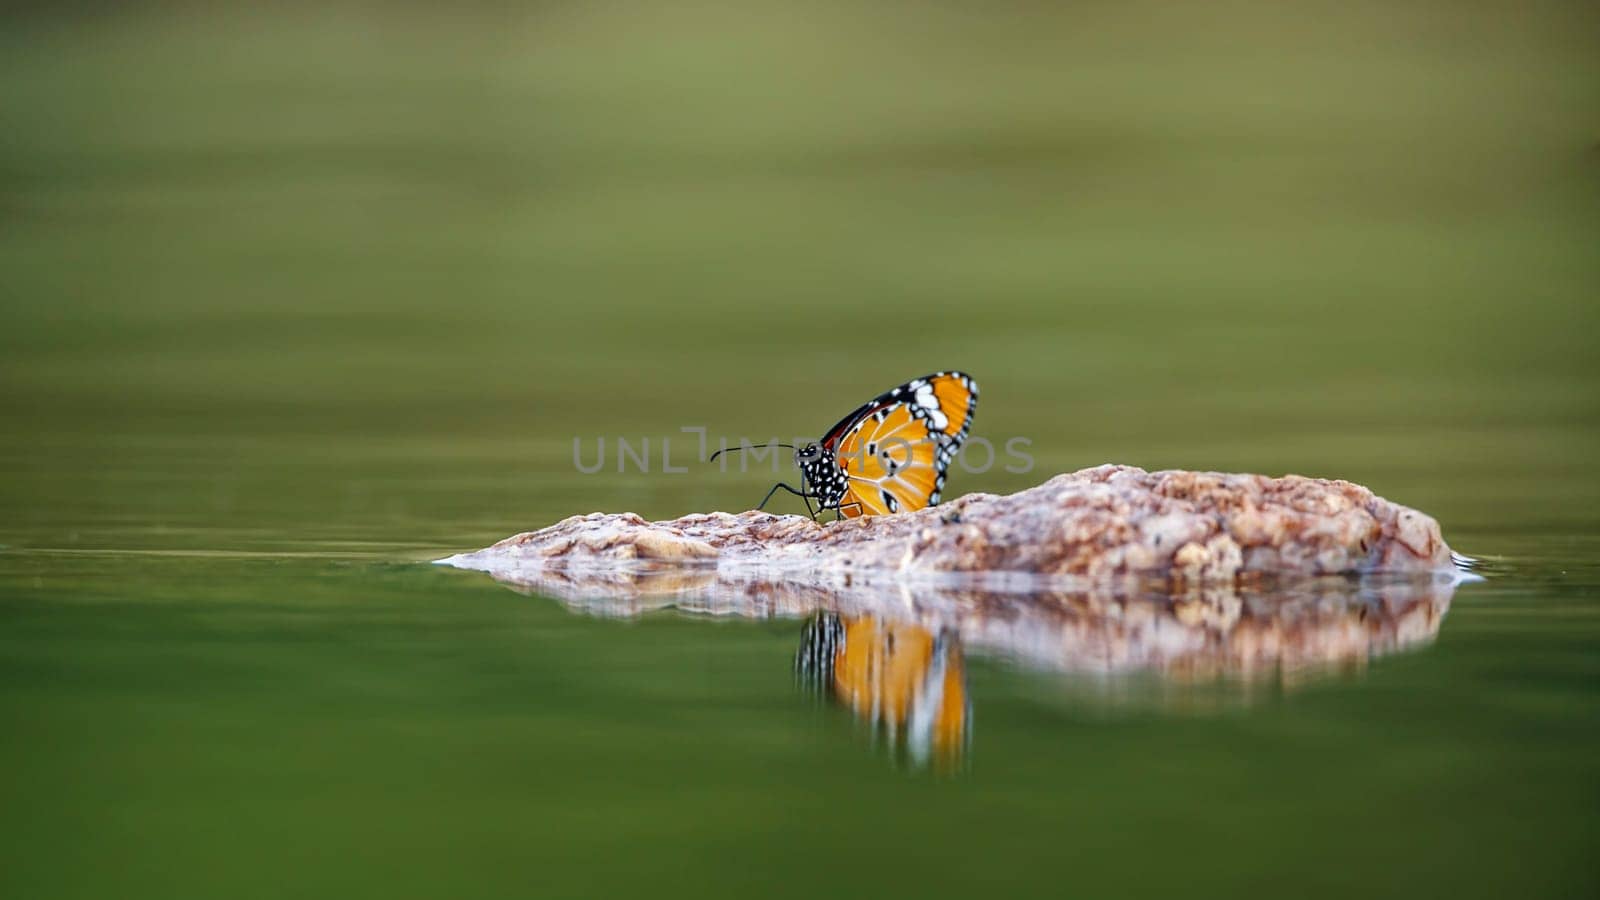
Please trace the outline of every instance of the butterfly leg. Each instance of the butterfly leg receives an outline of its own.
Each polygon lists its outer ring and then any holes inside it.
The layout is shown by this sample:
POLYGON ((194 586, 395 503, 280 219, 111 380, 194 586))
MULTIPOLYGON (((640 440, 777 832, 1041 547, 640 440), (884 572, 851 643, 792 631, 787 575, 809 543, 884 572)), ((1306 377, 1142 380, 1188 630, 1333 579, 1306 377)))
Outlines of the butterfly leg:
POLYGON ((800 497, 805 501, 809 513, 814 521, 815 517, 815 512, 813 512, 809 501, 813 495, 807 493, 796 489, 786 484, 780 482, 772 487, 756 509, 760 511, 776 492, 780 488, 800 497))

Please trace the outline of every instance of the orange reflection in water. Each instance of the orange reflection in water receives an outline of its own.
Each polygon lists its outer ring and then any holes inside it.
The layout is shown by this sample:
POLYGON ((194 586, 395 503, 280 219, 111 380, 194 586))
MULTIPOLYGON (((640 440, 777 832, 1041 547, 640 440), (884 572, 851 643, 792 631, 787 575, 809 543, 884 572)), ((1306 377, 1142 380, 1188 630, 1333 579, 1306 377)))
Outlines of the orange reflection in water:
POLYGON ((934 632, 917 624, 868 616, 845 617, 828 611, 814 616, 805 627, 795 665, 803 684, 849 708, 878 735, 884 736, 893 752, 905 752, 914 764, 934 763, 942 770, 957 768, 964 758, 970 737, 971 710, 959 638, 952 630, 934 632))

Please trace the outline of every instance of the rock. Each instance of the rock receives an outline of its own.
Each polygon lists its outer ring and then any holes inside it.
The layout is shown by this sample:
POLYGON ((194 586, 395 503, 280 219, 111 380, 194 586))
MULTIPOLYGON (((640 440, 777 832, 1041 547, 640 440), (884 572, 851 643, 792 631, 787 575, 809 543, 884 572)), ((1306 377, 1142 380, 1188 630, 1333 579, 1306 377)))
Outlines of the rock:
POLYGON ((580 516, 439 562, 485 572, 518 591, 559 599, 574 611, 627 618, 659 610, 747 618, 805 618, 794 662, 803 682, 839 703, 916 765, 958 768, 972 738, 965 660, 968 653, 1038 670, 1091 675, 1083 684, 1121 698, 1133 688, 1104 691, 1107 675, 1155 676, 1154 698, 1187 708, 1211 701, 1190 685, 1218 682, 1242 686, 1246 702, 1264 681, 1289 689, 1327 675, 1359 671, 1376 657, 1428 644, 1438 633, 1461 574, 1432 519, 1345 481, 1100 467, 1063 475, 1011 496, 969 495, 939 507, 912 513, 827 523, 757 512, 700 514, 654 523, 629 513, 580 516))
POLYGON ((711 567, 723 578, 753 576, 824 587, 861 577, 911 580, 955 574, 1069 578, 1096 584, 1127 577, 1164 579, 1171 586, 1248 584, 1279 577, 1453 571, 1452 555, 1432 517, 1385 500, 1359 485, 1337 480, 1181 471, 1148 472, 1134 467, 1105 465, 1052 478, 1039 486, 1009 495, 973 494, 917 512, 823 523, 800 516, 757 512, 696 514, 653 523, 631 513, 578 515, 537 531, 516 535, 483 550, 439 561, 458 567, 496 572, 589 571, 711 567))

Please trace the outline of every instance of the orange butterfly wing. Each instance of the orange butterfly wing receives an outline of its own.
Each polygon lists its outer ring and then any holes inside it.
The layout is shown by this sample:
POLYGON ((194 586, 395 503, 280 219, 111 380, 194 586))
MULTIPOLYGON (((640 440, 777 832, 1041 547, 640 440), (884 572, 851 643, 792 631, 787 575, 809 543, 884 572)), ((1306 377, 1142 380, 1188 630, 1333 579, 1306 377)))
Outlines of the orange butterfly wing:
POLYGON ((970 377, 958 372, 946 372, 914 380, 866 405, 827 437, 849 484, 839 506, 840 515, 848 518, 917 510, 938 503, 947 467, 966 437, 976 405, 977 385, 970 377))

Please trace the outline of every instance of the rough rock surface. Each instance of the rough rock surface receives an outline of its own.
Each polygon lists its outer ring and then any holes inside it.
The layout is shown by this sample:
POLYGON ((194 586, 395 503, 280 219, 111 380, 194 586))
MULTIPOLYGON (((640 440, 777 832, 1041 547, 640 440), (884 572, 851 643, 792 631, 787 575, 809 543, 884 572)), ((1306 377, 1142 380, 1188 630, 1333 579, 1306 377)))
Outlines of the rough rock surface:
POLYGON ((654 523, 628 513, 575 516, 538 531, 516 535, 478 552, 450 557, 441 563, 492 572, 586 570, 632 571, 708 566, 724 576, 743 574, 825 586, 849 584, 851 580, 926 575, 1015 573, 1101 582, 1120 577, 1157 577, 1174 584, 1244 584, 1285 576, 1452 571, 1452 555, 1433 519, 1346 481, 1184 471, 1147 472, 1134 467, 1106 465, 1058 476, 1038 486, 1011 495, 971 494, 919 512, 823 523, 800 516, 757 512, 697 514, 654 523))
POLYGON ((500 581, 595 614, 629 616, 666 606, 697 613, 747 617, 833 615, 907 623, 1036 668, 1101 671, 1154 670, 1179 678, 1227 673, 1249 677, 1340 667, 1432 640, 1447 610, 1459 572, 1434 520, 1345 481, 1102 467, 1066 474, 1011 496, 975 494, 920 512, 821 524, 800 516, 712 513, 653 523, 628 513, 579 516, 440 562, 489 573, 500 581))

